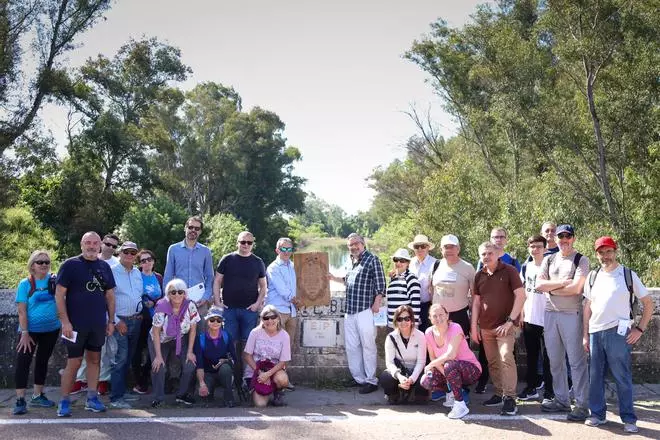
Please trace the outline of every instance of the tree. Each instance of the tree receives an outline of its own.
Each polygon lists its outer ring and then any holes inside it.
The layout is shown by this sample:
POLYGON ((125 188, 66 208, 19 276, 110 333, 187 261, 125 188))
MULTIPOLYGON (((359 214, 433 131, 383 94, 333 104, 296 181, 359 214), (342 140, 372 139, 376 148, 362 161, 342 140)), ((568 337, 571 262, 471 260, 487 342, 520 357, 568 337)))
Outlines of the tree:
POLYGON ((228 253, 235 251, 237 247, 236 241, 239 234, 247 229, 247 227, 230 214, 222 213, 213 216, 205 221, 205 230, 211 231, 208 234, 208 245, 212 253, 217 262, 223 256, 228 253))
POLYGON ((0 4, 0 101, 3 107, 3 115, 0 121, 0 156, 21 136, 30 129, 44 101, 57 94, 69 89, 71 83, 60 61, 65 54, 75 48, 74 40, 101 18, 103 13, 110 8, 110 0, 2 0, 0 4), (23 64, 22 55, 26 52, 22 44, 34 35, 32 46, 37 53, 35 57, 36 65, 31 73, 23 64))

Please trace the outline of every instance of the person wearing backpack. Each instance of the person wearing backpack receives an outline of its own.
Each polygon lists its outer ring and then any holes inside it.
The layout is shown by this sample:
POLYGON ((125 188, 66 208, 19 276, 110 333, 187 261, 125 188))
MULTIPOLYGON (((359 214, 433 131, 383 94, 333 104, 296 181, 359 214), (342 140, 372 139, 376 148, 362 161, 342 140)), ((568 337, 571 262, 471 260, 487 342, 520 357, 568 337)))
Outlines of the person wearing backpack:
POLYGON ((632 346, 639 340, 646 329, 653 314, 654 304, 646 289, 635 272, 617 262, 617 243, 610 236, 603 236, 596 240, 594 247, 600 267, 590 272, 585 289, 583 343, 585 351, 591 354, 589 397, 591 416, 584 423, 589 426, 598 426, 606 423, 605 379, 608 368, 616 384, 620 418, 624 424, 624 432, 629 433, 638 433, 637 420, 633 405, 633 392, 631 362, 632 346), (635 325, 634 302, 637 297, 643 305, 642 319, 635 325))
POLYGON ((567 223, 556 228, 560 251, 545 257, 536 280, 536 290, 545 293, 547 301, 544 317, 544 335, 555 395, 554 399, 542 403, 541 409, 546 412, 568 412, 567 421, 585 421, 589 415, 588 402, 588 388, 589 384, 587 356, 582 347, 581 337, 583 320, 582 313, 582 292, 589 269, 589 260, 574 249, 575 237, 574 228, 567 223), (569 394, 568 377, 565 359, 567 353, 571 370, 576 406, 572 410, 569 394))
POLYGON ((15 365, 16 403, 12 411, 13 415, 21 415, 27 413, 26 390, 30 366, 36 350, 36 356, 34 374, 34 391, 29 402, 32 407, 52 407, 56 404, 47 398, 43 392, 48 367, 48 363, 59 336, 61 325, 57 315, 54 293, 54 279, 50 271, 51 258, 48 252, 44 250, 36 250, 29 257, 27 267, 30 275, 19 282, 16 295, 20 332, 15 365))

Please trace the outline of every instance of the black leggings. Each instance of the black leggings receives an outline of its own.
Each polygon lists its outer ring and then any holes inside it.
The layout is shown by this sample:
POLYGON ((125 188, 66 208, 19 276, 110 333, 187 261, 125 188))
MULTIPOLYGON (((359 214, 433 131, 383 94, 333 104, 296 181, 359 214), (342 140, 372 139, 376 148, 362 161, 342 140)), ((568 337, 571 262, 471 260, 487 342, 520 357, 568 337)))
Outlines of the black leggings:
POLYGON ((49 332, 30 332, 29 335, 36 344, 29 353, 17 352, 15 378, 16 389, 23 389, 27 388, 29 370, 35 350, 36 350, 36 355, 34 375, 34 385, 44 385, 48 368, 48 363, 60 334, 60 329, 49 332))

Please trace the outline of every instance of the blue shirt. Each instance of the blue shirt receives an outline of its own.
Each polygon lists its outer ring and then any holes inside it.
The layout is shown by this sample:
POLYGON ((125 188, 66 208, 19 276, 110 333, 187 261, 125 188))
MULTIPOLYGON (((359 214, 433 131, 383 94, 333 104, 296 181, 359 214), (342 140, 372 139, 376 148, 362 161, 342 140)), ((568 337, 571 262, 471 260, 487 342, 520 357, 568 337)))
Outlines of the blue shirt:
POLYGON ((161 286, 159 281, 157 277, 154 273, 147 275, 141 272, 143 284, 144 295, 150 300, 154 302, 154 304, 151 308, 147 308, 152 319, 155 312, 155 302, 163 296, 161 286))
POLYGON ((214 278, 213 263, 211 252, 209 248, 197 242, 192 249, 188 248, 184 240, 170 246, 168 250, 165 271, 163 277, 163 285, 166 286, 168 282, 175 278, 179 278, 186 282, 188 287, 201 283, 205 284, 205 293, 202 299, 207 300, 212 299, 212 286, 214 278))
POLYGON ((193 351, 196 357, 196 364, 198 369, 203 368, 206 373, 216 373, 219 371, 212 366, 216 365, 220 359, 226 359, 230 357, 235 363, 238 359, 235 351, 235 347, 231 338, 226 330, 222 330, 217 339, 212 339, 206 331, 205 334, 205 345, 203 350, 200 341, 201 335, 197 335, 194 342, 193 351), (223 331, 227 336, 227 344, 225 344, 222 334, 223 331))
POLYGON ((46 277, 40 280, 35 279, 35 285, 36 289, 28 299, 31 286, 28 278, 21 280, 18 285, 16 295, 16 303, 26 303, 27 308, 28 332, 50 332, 59 329, 61 325, 57 315, 55 297, 48 292, 48 281, 51 275, 49 272, 46 277))
POLYGON ((268 290, 266 300, 266 304, 275 306, 280 313, 290 314, 292 318, 296 316, 296 307, 290 303, 296 295, 296 277, 293 262, 289 260, 288 264, 278 256, 267 268, 267 278, 268 290))
POLYGON ((119 321, 121 317, 125 317, 134 315, 142 310, 143 281, 140 271, 133 267, 129 272, 123 265, 119 264, 112 267, 112 270, 116 285, 115 292, 115 322, 119 321))

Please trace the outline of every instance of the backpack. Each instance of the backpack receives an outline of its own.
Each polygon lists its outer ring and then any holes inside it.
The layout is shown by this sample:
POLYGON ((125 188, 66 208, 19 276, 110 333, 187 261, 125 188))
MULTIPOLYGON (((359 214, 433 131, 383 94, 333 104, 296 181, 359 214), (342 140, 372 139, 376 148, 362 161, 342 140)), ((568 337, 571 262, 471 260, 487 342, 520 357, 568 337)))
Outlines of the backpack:
MULTIPOLYGON (((53 296, 55 296, 57 275, 51 274, 48 278, 47 291, 53 296)), ((37 291, 36 285, 36 281, 33 275, 29 275, 28 280, 30 285, 30 289, 28 293, 28 299, 37 291)))
MULTIPOLYGON (((203 352, 205 350, 206 340, 206 334, 205 332, 199 335, 199 339, 200 345, 203 352)), ((221 332, 224 343, 227 347, 229 346, 228 341, 228 336, 227 332, 223 329, 222 328, 221 332)))
MULTIPOLYGON (((578 252, 577 252, 575 256, 574 255, 573 263, 569 278, 574 280, 575 273, 581 259, 583 255, 578 252)), ((559 253, 554 253, 552 254, 547 256, 548 260, 548 268, 549 268, 558 254, 559 253)))
MULTIPOLYGON (((639 304, 634 294, 633 286, 632 271, 627 267, 622 265, 624 273, 624 280, 630 296, 629 300, 630 306, 630 319, 634 319, 639 310, 639 304)), ((590 272, 588 276, 588 281, 590 293, 596 280, 597 275, 601 268, 600 266, 590 272)))

